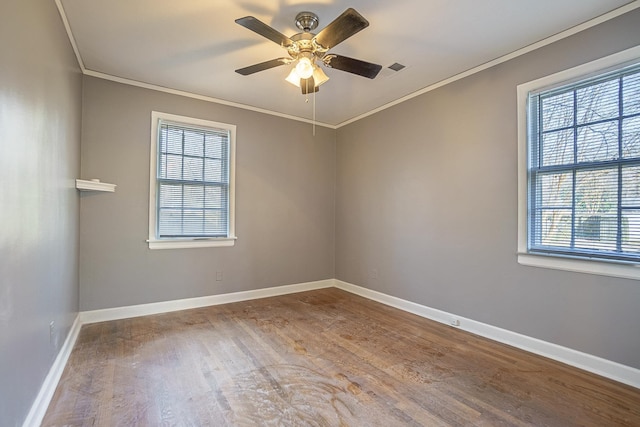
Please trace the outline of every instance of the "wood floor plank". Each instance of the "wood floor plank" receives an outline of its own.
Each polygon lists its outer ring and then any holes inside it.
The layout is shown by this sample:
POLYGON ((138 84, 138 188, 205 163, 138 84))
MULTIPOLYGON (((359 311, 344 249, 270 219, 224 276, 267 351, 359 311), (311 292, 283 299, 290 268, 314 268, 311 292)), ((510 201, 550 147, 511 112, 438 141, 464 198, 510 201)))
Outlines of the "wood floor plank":
POLYGON ((640 390, 447 326, 335 289, 322 290, 151 316, 85 325, 82 329, 44 419, 43 426, 294 426, 467 426, 640 426, 640 390))

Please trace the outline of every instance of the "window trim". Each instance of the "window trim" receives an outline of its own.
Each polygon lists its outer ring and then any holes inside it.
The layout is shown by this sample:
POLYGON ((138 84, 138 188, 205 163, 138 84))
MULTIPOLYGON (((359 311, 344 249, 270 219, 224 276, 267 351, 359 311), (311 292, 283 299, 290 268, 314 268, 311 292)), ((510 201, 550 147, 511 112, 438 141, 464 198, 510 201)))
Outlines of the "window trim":
POLYGON ((568 84, 618 68, 640 62, 640 45, 632 48, 547 76, 517 86, 517 98, 518 158, 518 231, 517 253, 518 263, 523 265, 568 271, 640 280, 640 264, 626 261, 597 259, 586 256, 571 256, 555 254, 532 253, 528 252, 528 171, 529 167, 528 148, 528 98, 530 92, 537 92, 568 84))
POLYGON ((149 237, 147 241, 149 249, 176 249, 210 247, 225 247, 234 246, 237 237, 235 233, 235 162, 236 140, 236 126, 234 125, 160 112, 152 111, 151 118, 150 170, 149 191, 149 237), (188 126, 224 129, 229 131, 229 196, 228 207, 229 225, 227 237, 161 238, 156 237, 157 213, 157 194, 156 190, 157 176, 158 142, 158 124, 162 120, 188 126))

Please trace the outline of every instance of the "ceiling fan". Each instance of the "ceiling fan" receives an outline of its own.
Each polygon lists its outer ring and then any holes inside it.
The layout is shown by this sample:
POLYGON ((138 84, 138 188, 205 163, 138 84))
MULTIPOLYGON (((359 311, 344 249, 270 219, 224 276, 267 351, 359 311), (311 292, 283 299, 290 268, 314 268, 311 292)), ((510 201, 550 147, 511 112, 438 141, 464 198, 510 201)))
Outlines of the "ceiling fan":
POLYGON ((330 79, 317 64, 320 63, 327 67, 351 73, 372 79, 376 77, 382 67, 376 64, 327 52, 340 43, 368 26, 369 22, 354 9, 350 7, 317 34, 310 32, 318 26, 319 20, 317 15, 311 12, 299 12, 295 19, 296 27, 303 31, 289 38, 251 15, 234 20, 240 25, 278 44, 286 49, 289 57, 282 57, 235 70, 239 75, 248 75, 283 65, 296 63, 286 80, 301 88, 303 94, 319 91, 319 86, 330 79))

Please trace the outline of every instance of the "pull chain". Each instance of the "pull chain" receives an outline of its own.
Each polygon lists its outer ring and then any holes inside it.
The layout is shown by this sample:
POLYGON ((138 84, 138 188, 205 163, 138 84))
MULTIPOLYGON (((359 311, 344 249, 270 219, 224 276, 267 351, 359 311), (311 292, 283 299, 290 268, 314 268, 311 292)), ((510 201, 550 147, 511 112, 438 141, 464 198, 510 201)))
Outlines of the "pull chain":
MULTIPOLYGON (((312 135, 315 136, 316 120, 316 93, 314 90, 312 97, 313 97, 312 108, 312 135)), ((308 95, 309 91, 309 83, 310 82, 306 81, 304 82, 306 90, 305 97, 305 103, 309 104, 309 99, 308 95)))

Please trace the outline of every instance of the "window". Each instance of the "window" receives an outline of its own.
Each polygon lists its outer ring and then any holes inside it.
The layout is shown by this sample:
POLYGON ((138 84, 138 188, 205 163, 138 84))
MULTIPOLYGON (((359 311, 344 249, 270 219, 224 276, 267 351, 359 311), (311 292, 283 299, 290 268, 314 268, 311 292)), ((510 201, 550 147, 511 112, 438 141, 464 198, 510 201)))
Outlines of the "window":
POLYGON ((632 61, 640 55, 638 48, 518 87, 520 116, 519 261, 525 264, 625 277, 640 278, 640 241, 640 61, 632 61))
POLYGON ((149 248, 153 249, 222 246, 232 246, 235 240, 234 223, 234 170, 235 148, 235 126, 163 113, 153 112, 151 139, 149 248))

